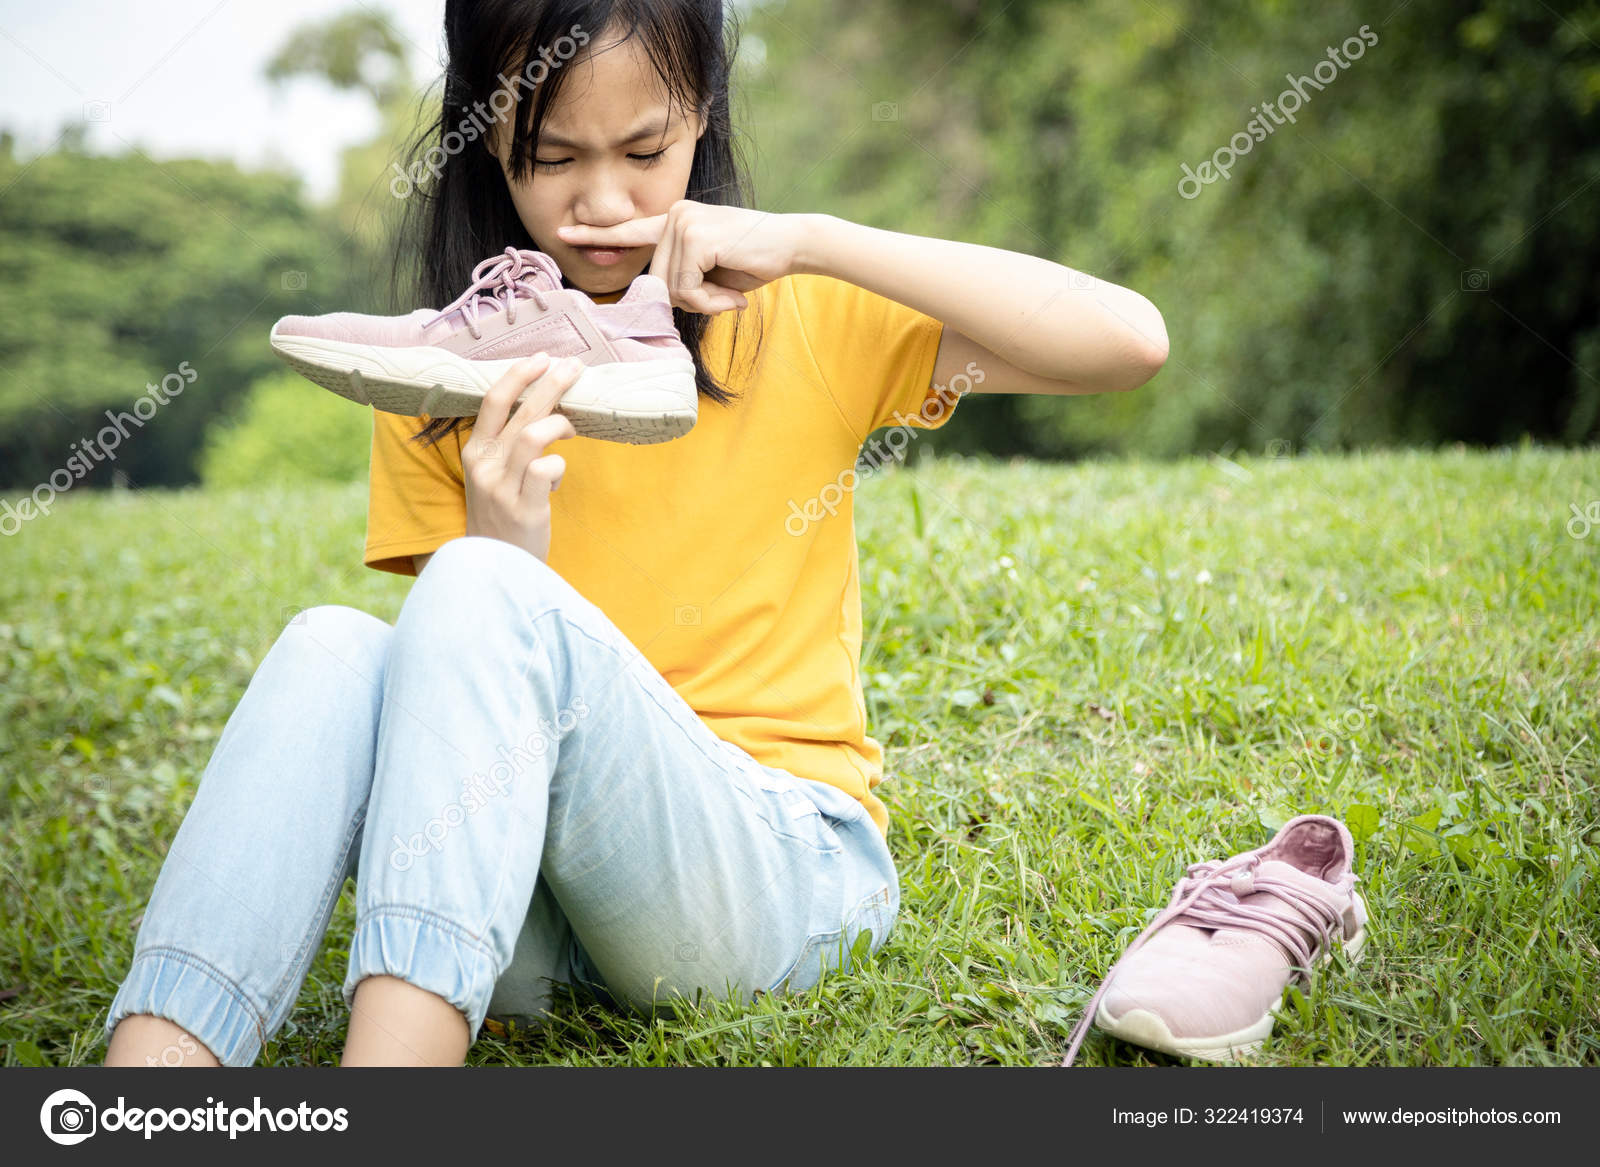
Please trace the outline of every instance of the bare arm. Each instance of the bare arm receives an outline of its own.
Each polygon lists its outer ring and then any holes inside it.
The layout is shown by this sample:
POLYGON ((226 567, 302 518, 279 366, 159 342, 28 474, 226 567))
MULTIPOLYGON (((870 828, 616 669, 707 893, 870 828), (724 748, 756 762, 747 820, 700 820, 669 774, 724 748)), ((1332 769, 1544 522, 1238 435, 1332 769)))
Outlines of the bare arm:
POLYGON ((808 250, 798 258, 795 270, 822 274, 849 281, 941 320, 948 330, 972 339, 974 356, 980 347, 992 363, 1005 362, 989 391, 1090 393, 1131 389, 1150 380, 1168 356, 1168 339, 1162 314, 1143 295, 1042 258, 992 247, 881 230, 823 214, 803 216, 811 229, 803 237, 808 250))

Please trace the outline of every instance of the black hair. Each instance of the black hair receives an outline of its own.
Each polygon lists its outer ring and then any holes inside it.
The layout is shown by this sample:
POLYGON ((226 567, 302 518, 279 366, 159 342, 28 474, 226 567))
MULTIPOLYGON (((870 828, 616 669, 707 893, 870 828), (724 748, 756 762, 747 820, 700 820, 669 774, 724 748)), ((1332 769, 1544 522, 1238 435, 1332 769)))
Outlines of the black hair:
MULTIPOLYGON (((509 247, 538 249, 516 212, 499 160, 479 143, 452 152, 443 148, 447 136, 475 138, 473 107, 504 109, 506 82, 519 69, 534 86, 533 101, 523 101, 525 85, 512 84, 516 106, 507 112, 512 129, 507 168, 513 180, 522 181, 532 172, 533 145, 570 69, 541 67, 536 47, 544 47, 547 61, 582 56, 566 47, 637 38, 667 89, 670 106, 699 112, 706 128, 697 141, 684 197, 697 202, 750 207, 754 189, 741 151, 736 147, 730 111, 730 77, 739 37, 736 20, 725 21, 722 0, 447 0, 444 23, 447 56, 438 117, 427 123, 407 146, 405 173, 415 177, 400 221, 390 283, 395 305, 444 307, 470 285, 473 266, 509 247)), ((699 349, 712 317, 673 306, 674 325, 694 360, 698 393, 722 406, 739 399, 708 372, 699 349)), ((413 438, 433 444, 473 418, 431 418, 413 438)), ((735 311, 735 347, 744 313, 735 311)))

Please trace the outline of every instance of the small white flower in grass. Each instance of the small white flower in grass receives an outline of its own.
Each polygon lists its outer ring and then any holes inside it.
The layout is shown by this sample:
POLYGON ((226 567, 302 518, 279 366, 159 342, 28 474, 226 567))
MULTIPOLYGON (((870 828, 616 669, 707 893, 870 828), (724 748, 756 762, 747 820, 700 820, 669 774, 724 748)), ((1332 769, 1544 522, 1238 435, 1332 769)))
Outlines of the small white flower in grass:
POLYGON ((1203 586, 1209 584, 1212 579, 1212 575, 1208 570, 1202 569, 1195 577, 1195 583, 1203 586))

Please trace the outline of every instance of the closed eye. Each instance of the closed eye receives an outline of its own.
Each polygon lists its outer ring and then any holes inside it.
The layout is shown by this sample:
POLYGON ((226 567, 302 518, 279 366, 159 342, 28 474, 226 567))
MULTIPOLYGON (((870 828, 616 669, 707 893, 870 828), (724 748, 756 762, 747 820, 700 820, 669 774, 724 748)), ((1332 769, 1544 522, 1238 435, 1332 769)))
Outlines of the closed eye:
MULTIPOLYGON (((640 162, 647 168, 658 163, 668 150, 664 148, 649 155, 628 154, 627 158, 640 162)), ((536 158, 532 161, 536 168, 552 171, 558 170, 573 160, 569 158, 558 160, 542 160, 536 158)))

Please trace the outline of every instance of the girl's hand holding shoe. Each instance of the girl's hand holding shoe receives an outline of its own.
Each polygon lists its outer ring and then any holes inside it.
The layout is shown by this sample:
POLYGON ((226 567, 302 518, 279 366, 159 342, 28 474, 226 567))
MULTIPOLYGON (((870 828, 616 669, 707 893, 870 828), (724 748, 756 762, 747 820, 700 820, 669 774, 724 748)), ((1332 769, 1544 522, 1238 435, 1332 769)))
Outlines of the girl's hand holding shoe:
POLYGON ((571 420, 553 410, 560 398, 580 377, 584 364, 575 357, 557 361, 542 353, 509 369, 487 392, 462 453, 467 518, 465 533, 500 539, 525 549, 543 561, 547 558, 551 541, 549 494, 557 488, 566 468, 561 455, 544 453, 552 442, 576 436, 571 420))

